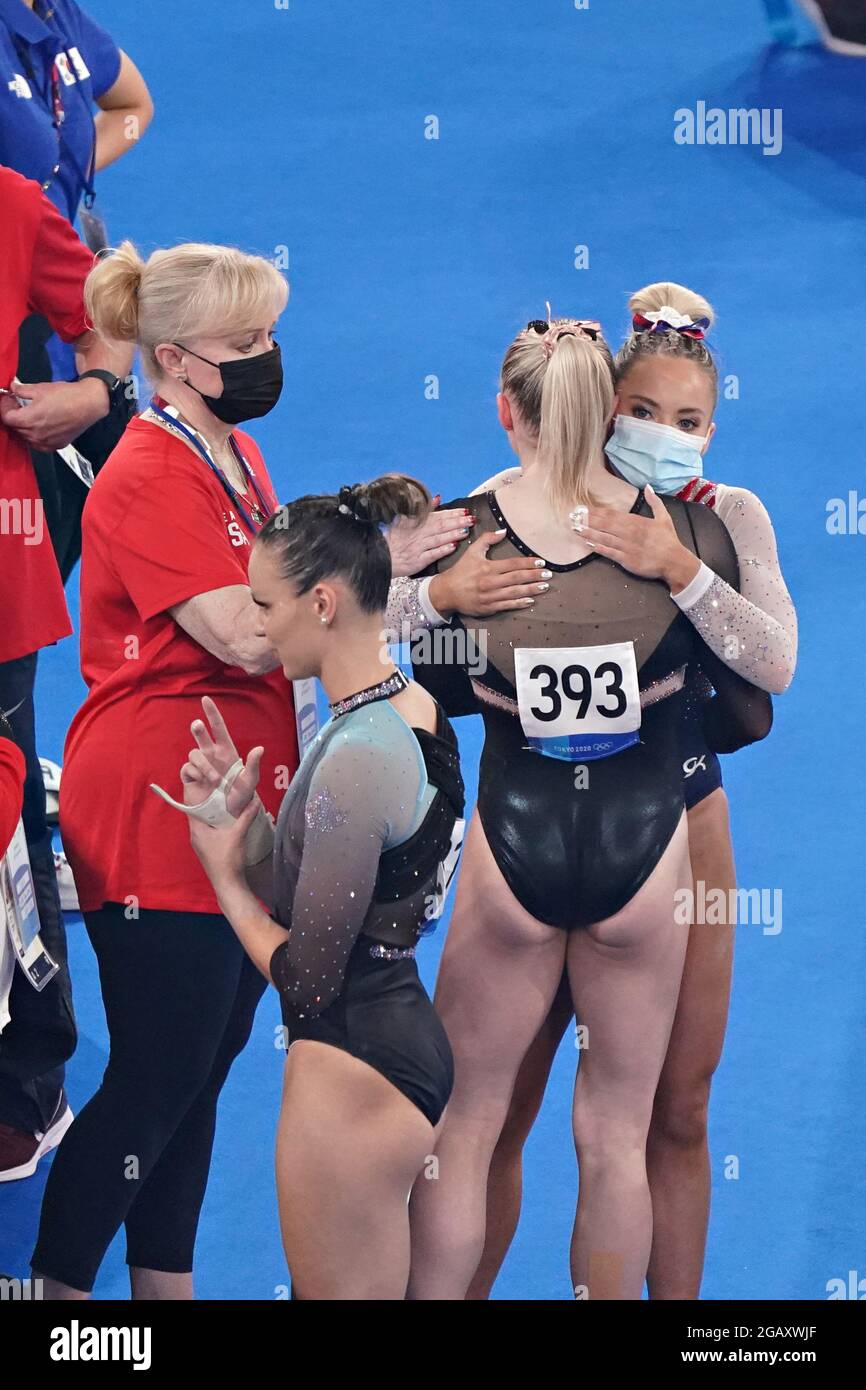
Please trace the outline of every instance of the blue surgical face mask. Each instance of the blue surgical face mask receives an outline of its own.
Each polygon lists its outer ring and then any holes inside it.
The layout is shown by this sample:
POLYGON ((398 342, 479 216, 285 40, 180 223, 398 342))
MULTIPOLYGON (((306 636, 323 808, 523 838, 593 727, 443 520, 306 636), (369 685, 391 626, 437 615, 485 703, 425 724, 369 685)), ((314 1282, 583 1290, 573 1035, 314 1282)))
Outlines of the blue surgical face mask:
POLYGON ((616 472, 627 481, 640 488, 649 484, 660 494, 676 493, 692 478, 702 476, 702 449, 708 437, 689 434, 673 427, 620 414, 616 416, 613 433, 605 446, 605 452, 616 472))

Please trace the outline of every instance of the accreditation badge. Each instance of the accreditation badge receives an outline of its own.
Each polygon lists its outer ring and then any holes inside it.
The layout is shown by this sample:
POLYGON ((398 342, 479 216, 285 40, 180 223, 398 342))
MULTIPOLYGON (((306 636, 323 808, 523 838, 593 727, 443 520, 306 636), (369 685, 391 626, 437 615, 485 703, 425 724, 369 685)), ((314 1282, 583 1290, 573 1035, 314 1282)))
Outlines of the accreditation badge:
POLYGON ((20 820, 6 853, 0 863, 0 897, 2 901, 7 940, 11 945, 13 956, 34 989, 40 992, 59 970, 59 965, 47 952, 40 938, 40 923, 23 825, 20 820))

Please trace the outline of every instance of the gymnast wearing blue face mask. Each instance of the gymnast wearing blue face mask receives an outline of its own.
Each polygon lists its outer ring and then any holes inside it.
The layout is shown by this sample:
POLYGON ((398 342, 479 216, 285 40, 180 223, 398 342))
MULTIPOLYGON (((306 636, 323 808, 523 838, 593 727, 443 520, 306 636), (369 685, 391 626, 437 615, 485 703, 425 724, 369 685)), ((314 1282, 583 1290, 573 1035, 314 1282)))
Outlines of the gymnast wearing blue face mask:
POLYGON ((620 412, 615 418, 613 431, 605 449, 606 455, 613 468, 618 474, 638 487, 649 485, 657 492, 663 494, 677 494, 688 483, 703 476, 703 454, 709 445, 710 435, 683 434, 679 426, 656 423, 648 414, 650 408, 640 403, 635 408, 646 413, 632 416, 620 412))
POLYGON ((607 508, 591 511, 583 535, 600 554, 615 552, 616 561, 639 575, 646 569, 650 552, 663 577, 669 578, 673 598, 720 659, 757 686, 773 694, 782 694, 792 679, 796 657, 796 617, 780 571, 772 523, 760 500, 747 489, 709 482, 704 476, 704 459, 715 432, 713 418, 717 397, 717 368, 704 337, 714 318, 708 301, 681 286, 665 282, 649 286, 632 297, 633 330, 615 358, 618 410, 605 450, 609 468, 634 485, 709 506, 725 524, 736 546, 742 592, 732 596, 720 578, 656 534, 652 521, 645 527, 622 526, 607 508))

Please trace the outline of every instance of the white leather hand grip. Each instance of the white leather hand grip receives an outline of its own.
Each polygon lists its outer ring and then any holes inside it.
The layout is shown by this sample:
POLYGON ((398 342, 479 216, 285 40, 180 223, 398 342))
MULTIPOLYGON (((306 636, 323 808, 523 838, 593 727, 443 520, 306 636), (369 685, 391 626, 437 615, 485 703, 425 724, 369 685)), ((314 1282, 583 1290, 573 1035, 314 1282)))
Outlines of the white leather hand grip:
POLYGON ((235 819, 227 810, 226 797, 234 781, 244 767, 243 760, 239 757, 224 775, 219 784, 205 801, 196 806, 179 803, 157 784, 150 784, 151 789, 164 799, 169 805, 190 817, 204 822, 212 827, 220 827, 232 824, 235 819))
MULTIPOLYGON (((245 765, 239 757, 223 777, 220 783, 205 801, 194 807, 177 801, 156 784, 150 784, 151 789, 159 795, 171 806, 189 816, 216 828, 233 824, 235 819, 227 809, 226 799, 236 778, 245 765)), ((274 820, 261 804, 257 814, 248 830, 245 841, 245 864, 254 867, 272 854, 274 839, 274 820)))

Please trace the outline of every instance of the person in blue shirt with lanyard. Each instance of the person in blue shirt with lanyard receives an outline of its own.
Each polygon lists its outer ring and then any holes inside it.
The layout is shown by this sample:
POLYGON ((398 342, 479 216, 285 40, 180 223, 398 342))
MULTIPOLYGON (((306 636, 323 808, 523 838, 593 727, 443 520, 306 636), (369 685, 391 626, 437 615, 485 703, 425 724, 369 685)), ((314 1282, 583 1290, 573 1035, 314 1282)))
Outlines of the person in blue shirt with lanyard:
POLYGON ((93 198, 92 176, 129 150, 148 126, 154 110, 146 85, 134 63, 73 0, 0 0, 0 61, 3 81, 0 85, 0 161, 39 182, 59 210, 73 222, 83 193, 93 198), (93 103, 101 109, 94 120, 93 103))
MULTIPOLYGON (((73 223, 84 198, 80 219, 84 238, 94 252, 106 244, 105 227, 93 210, 95 174, 132 148, 149 123, 154 109, 145 82, 132 61, 73 0, 0 0, 0 162, 37 181, 59 211, 73 223)), ((53 454, 33 450, 33 460, 45 506, 46 518, 64 583, 80 555, 80 516, 86 492, 83 482, 53 454)), ((21 397, 38 400, 50 382, 75 380, 74 354, 51 331, 44 318, 33 314, 21 327, 18 379, 27 386, 21 397)), ((117 442, 134 408, 125 384, 107 373, 103 375, 111 406, 108 416, 74 441, 96 472, 117 442)))

